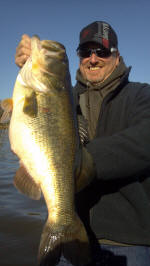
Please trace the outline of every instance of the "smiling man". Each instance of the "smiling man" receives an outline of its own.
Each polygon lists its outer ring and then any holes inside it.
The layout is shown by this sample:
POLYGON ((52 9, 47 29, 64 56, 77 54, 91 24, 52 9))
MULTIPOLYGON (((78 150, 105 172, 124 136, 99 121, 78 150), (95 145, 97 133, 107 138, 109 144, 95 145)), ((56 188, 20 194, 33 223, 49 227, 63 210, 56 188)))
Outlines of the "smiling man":
MULTIPOLYGON (((73 87, 78 115, 83 116, 86 122, 89 138, 84 140, 84 133, 82 140, 85 150, 94 163, 95 170, 92 172, 96 175, 92 182, 76 195, 76 200, 78 212, 84 223, 87 229, 91 243, 92 257, 92 266, 149 266, 150 260, 150 85, 137 82, 130 82, 128 78, 131 68, 126 66, 122 57, 119 53, 117 35, 111 26, 107 23, 103 21, 95 21, 81 30, 77 52, 79 59, 79 68, 76 76, 77 82, 74 88, 73 87)), ((18 66, 21 68, 29 56, 31 51, 31 43, 29 35, 23 35, 22 39, 17 47, 15 61, 18 66)), ((61 266, 72 266, 72 264, 62 257, 58 265, 61 266)), ((83 165, 88 161, 83 159, 83 160, 83 165)))
POLYGON ((115 68, 119 63, 119 56, 118 51, 113 52, 111 53, 108 49, 101 46, 97 43, 91 42, 90 42, 85 45, 81 46, 78 50, 78 54, 80 58, 80 70, 82 75, 85 79, 86 80, 94 84, 95 83, 103 82, 113 71, 115 68))
POLYGON ((82 30, 80 34, 80 43, 78 49, 77 47, 78 54, 80 58, 80 70, 82 75, 86 80, 91 82, 93 83, 102 82, 112 73, 115 68, 119 63, 119 55, 117 46, 118 46, 117 36, 116 35, 112 28, 109 27, 108 24, 99 22, 94 22, 82 30), (103 39, 106 38, 108 39, 103 39))
POLYGON ((88 127, 91 140, 95 135, 96 128, 99 115, 100 109, 101 104, 105 96, 116 88, 120 82, 121 78, 125 73, 130 71, 125 65, 122 58, 119 53, 118 48, 118 43, 117 36, 115 32, 109 24, 99 21, 101 22, 95 22, 89 25, 82 30, 80 34, 80 41, 79 45, 77 49, 77 53, 80 59, 79 69, 77 72, 77 83, 75 89, 78 93, 78 89, 86 91, 80 95, 80 106, 82 106, 82 112, 84 116, 88 121, 88 127))
POLYGON ((119 62, 119 57, 117 52, 115 52, 109 55, 109 54, 105 48, 99 48, 99 44, 89 43, 86 48, 81 48, 83 49, 79 50, 79 56, 81 57, 80 68, 81 73, 84 78, 92 83, 94 83, 103 82, 113 71, 118 64, 119 62), (88 57, 84 58, 84 53, 83 55, 81 54, 85 52, 90 53, 88 57), (100 58, 97 54, 99 53, 101 57, 100 58), (104 53, 104 54, 101 54, 101 52, 104 53))
POLYGON ((128 78, 131 68, 126 67, 123 59, 118 50, 118 42, 116 33, 110 25, 103 21, 95 21, 81 30, 77 52, 79 59, 79 68, 76 76, 77 82, 75 86, 74 91, 77 97, 77 111, 83 115, 87 121, 89 137, 89 143, 85 143, 85 147, 92 156, 95 166, 97 179, 86 189, 79 195, 77 200, 80 213, 87 225, 86 207, 90 209, 90 225, 93 233, 90 232, 94 259, 96 265, 107 266, 115 265, 118 266, 148 266, 149 262, 150 242, 150 228, 149 224, 150 216, 150 136, 150 96, 150 86, 147 84, 129 82, 128 78))

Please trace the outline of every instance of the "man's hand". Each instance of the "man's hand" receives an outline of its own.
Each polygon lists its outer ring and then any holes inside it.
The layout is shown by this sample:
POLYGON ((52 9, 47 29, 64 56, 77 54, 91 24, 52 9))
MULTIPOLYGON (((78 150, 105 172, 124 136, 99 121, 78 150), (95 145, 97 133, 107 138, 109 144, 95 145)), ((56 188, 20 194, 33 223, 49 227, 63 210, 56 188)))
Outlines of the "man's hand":
POLYGON ((96 173, 94 163, 92 157, 85 147, 82 147, 81 153, 80 156, 80 162, 76 172, 76 192, 78 192, 85 188, 87 186, 92 182, 96 175, 96 173))
POLYGON ((31 39, 27 34, 23 34, 25 35, 22 35, 21 42, 20 40, 19 44, 16 49, 15 62, 17 66, 22 67, 29 57, 31 53, 31 39))

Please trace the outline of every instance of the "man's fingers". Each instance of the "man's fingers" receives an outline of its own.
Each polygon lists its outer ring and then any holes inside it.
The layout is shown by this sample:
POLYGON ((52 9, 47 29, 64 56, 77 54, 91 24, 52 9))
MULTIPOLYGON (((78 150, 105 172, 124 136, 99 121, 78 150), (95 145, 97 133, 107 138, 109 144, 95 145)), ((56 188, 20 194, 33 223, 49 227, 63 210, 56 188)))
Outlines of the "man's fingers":
POLYGON ((16 49, 16 54, 17 52, 18 56, 22 53, 24 53, 25 55, 25 53, 29 54, 31 50, 31 39, 29 38, 30 39, 26 38, 22 37, 22 38, 19 44, 16 49))
POLYGON ((16 47, 16 56, 20 57, 22 55, 30 56, 31 52, 31 49, 27 47, 23 46, 20 45, 20 47, 19 45, 17 49, 16 47))
POLYGON ((30 43, 31 37, 30 39, 29 35, 25 34, 23 34, 21 39, 23 40, 24 39, 28 40, 30 43))
POLYGON ((31 53, 31 39, 27 34, 23 34, 25 35, 22 35, 21 41, 19 43, 16 49, 15 62, 19 67, 22 67, 30 55, 31 53))
POLYGON ((17 66, 22 67, 25 63, 27 60, 29 56, 25 55, 23 55, 19 57, 17 56, 15 56, 15 62, 17 66))

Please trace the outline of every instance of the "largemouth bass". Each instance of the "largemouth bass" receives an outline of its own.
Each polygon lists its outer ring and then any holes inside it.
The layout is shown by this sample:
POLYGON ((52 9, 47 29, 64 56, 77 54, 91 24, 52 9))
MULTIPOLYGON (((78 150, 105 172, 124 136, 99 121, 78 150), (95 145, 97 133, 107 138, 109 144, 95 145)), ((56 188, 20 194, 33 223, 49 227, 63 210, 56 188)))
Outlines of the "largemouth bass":
MULTIPOLYGON (((0 137, 2 132, 3 134, 3 130, 7 129, 5 130, 7 130, 9 126, 9 121, 6 121, 6 118, 4 123, 1 123, 1 119, 0 122, 0 133, 1 131, 0 135, 0 137)), ((4 111, 1 106, 1 102, 2 102, 0 99, 0 120, 2 116, 3 115, 4 111)))
MULTIPOLYGON (((77 156, 79 148, 79 142, 76 118, 75 114, 71 89, 71 81, 69 71, 68 62, 64 46, 57 42, 46 40, 40 41, 38 37, 33 37, 31 41, 32 49, 32 54, 18 74, 13 92, 12 107, 12 112, 9 129, 9 137, 12 151, 20 158, 20 167, 17 171, 14 179, 14 183, 18 190, 34 199, 39 199, 42 191, 48 210, 48 217, 42 234, 39 248, 38 261, 39 265, 56 265, 62 253, 73 265, 85 265, 89 263, 90 259, 90 253, 87 234, 85 229, 75 210, 75 203, 74 199, 75 191, 75 168, 77 156)), ((10 101, 4 100, 2 105, 5 110, 9 107, 10 113, 10 101)))

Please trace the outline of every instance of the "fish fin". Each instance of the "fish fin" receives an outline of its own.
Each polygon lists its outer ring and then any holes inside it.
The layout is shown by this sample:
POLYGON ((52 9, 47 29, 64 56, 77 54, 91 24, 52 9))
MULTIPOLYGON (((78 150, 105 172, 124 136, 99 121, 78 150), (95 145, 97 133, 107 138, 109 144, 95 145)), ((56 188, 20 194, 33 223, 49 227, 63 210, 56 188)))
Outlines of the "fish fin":
POLYGON ((53 266, 57 264, 60 258, 61 254, 72 264, 78 266, 84 265, 88 264, 91 260, 91 253, 90 251, 88 238, 83 224, 77 215, 76 215, 74 220, 73 220, 71 224, 63 226, 64 225, 57 225, 57 227, 47 220, 46 224, 45 224, 40 243, 38 259, 39 263, 40 266, 49 265, 53 266))
POLYGON ((8 99, 10 98, 6 99, 5 99, 0 102, 0 106, 3 111, 2 115, 0 119, 0 123, 8 123, 10 121, 11 117, 11 115, 13 107, 13 103, 12 99, 8 99))
POLYGON ((31 117, 36 117, 37 115, 37 102, 36 93, 32 90, 27 93, 29 94, 25 96, 25 99, 23 108, 23 112, 31 117))
POLYGON ((26 195, 35 200, 39 200, 41 196, 41 191, 40 187, 34 180, 27 171, 25 167, 21 164, 19 169, 18 169, 14 178, 14 186, 22 193, 26 195))

